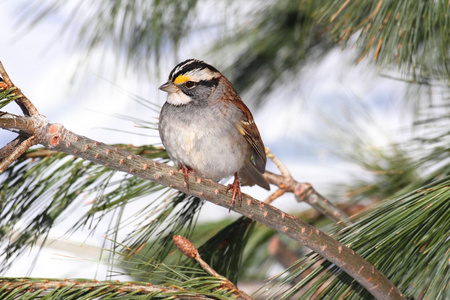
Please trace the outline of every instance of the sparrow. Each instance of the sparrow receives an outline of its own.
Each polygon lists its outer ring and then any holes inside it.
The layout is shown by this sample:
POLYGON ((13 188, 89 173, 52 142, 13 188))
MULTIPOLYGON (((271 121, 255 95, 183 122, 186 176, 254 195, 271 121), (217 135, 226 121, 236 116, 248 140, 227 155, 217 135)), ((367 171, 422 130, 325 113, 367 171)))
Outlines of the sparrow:
POLYGON ((266 159, 265 148, 252 114, 233 87, 230 81, 214 67, 200 60, 194 59, 189 59, 180 63, 171 71, 167 82, 158 88, 168 93, 166 101, 161 110, 159 120, 159 131, 162 142, 171 160, 184 171, 186 187, 188 173, 193 171, 196 175, 217 181, 234 175, 234 182, 228 186, 228 191, 232 189, 232 198, 230 204, 230 210, 237 198, 241 200, 240 184, 252 186, 256 184, 268 190, 270 189, 269 185, 262 175, 265 171, 266 159))

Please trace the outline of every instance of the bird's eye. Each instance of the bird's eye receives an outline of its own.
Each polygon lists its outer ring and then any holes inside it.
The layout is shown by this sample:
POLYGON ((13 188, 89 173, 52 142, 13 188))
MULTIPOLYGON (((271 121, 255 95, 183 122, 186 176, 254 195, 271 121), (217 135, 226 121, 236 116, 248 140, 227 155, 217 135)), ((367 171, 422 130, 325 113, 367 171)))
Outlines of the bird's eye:
POLYGON ((186 87, 189 88, 193 88, 195 86, 195 82, 191 81, 187 81, 185 84, 186 87))

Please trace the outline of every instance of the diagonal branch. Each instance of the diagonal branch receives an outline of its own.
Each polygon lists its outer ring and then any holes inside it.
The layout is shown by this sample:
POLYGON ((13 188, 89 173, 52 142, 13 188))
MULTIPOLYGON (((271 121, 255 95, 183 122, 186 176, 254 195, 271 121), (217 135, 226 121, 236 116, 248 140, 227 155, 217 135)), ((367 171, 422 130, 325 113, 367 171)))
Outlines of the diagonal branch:
MULTIPOLYGON (((129 174, 167 186, 171 187, 190 195, 204 199, 222 207, 229 208, 231 197, 226 186, 217 183, 213 181, 188 174, 189 190, 185 185, 185 175, 170 166, 147 159, 91 139, 76 134, 66 129, 60 124, 49 124, 44 116, 38 115, 20 118, 14 123, 0 115, 0 128, 7 129, 11 126, 23 133, 34 137, 34 141, 49 149, 71 154, 84 159, 98 163, 129 174)), ((336 265, 355 279, 375 297, 379 299, 403 299, 401 292, 380 272, 373 266, 352 250, 323 232, 305 222, 270 205, 243 194, 240 205, 235 205, 232 210, 261 223, 301 243, 336 265)))

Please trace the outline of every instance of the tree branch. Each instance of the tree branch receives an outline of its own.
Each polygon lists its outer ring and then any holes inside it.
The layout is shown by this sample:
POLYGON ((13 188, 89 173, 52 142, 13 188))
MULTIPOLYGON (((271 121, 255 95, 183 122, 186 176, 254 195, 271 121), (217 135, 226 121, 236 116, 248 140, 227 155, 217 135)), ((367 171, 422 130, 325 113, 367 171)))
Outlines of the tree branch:
POLYGON ((350 225, 351 223, 346 213, 323 196, 316 191, 310 183, 300 183, 294 179, 286 166, 273 154, 269 148, 266 148, 267 157, 271 159, 281 172, 281 175, 266 171, 264 176, 267 181, 279 187, 280 188, 265 201, 269 203, 286 192, 292 192, 294 195, 297 202, 305 202, 327 217, 334 222, 344 227, 350 225))
MULTIPOLYGON (((178 190, 190 195, 204 199, 222 207, 229 208, 231 196, 226 186, 217 183, 211 180, 202 178, 189 174, 187 179, 189 189, 185 188, 185 175, 168 165, 156 162, 76 134, 66 129, 60 124, 50 124, 42 115, 33 115, 29 117, 18 118, 17 122, 11 122, 0 116, 0 127, 6 129, 10 126, 34 137, 34 141, 49 149, 66 153, 107 166, 116 170, 128 173, 178 190)), ((349 274, 378 299, 403 299, 403 295, 382 273, 352 250, 328 235, 303 221, 280 210, 270 205, 257 200, 245 194, 242 194, 242 202, 231 208, 236 212, 261 223, 301 243, 330 261, 349 274)), ((303 195, 305 191, 298 190, 296 195, 303 195)), ((270 178, 277 178, 274 173, 270 178)), ((0 74, 5 78, 2 72, 0 68, 0 74)))

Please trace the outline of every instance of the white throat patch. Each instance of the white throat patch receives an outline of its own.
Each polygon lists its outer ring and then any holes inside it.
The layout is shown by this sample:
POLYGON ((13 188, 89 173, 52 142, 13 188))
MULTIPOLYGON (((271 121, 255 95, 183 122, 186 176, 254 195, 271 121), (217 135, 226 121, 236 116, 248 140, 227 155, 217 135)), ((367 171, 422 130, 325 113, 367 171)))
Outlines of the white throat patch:
POLYGON ((169 93, 167 99, 167 101, 168 103, 176 106, 186 104, 192 101, 192 99, 180 90, 175 93, 169 93))

